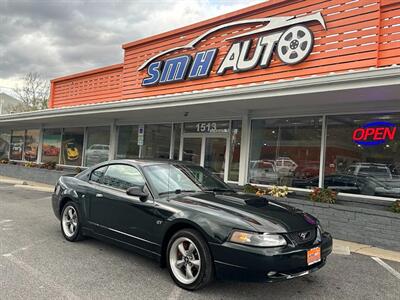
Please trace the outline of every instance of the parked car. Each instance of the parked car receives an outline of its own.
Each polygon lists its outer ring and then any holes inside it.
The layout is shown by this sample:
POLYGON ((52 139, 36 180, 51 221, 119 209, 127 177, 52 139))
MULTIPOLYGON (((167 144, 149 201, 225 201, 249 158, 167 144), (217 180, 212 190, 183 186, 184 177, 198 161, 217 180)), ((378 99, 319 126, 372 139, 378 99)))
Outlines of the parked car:
POLYGON ((370 176, 383 180, 388 180, 392 179, 392 174, 388 166, 384 164, 372 163, 356 163, 358 164, 353 164, 348 167, 346 171, 347 174, 356 175, 370 176))
POLYGON ((60 148, 52 145, 46 145, 46 148, 43 144, 43 154, 46 156, 58 156, 60 152, 60 148))
POLYGON ((75 242, 87 236, 111 242, 158 260, 162 266, 166 266, 172 278, 178 286, 190 290, 195 290, 204 286, 215 277, 223 279, 235 279, 266 282, 293 278, 306 275, 323 267, 332 249, 332 239, 329 233, 323 231, 317 219, 310 215, 287 205, 250 194, 237 193, 216 176, 199 166, 190 163, 167 161, 117 160, 96 165, 73 177, 64 176, 59 179, 52 197, 52 205, 55 214, 60 220, 62 234, 68 241, 75 242))
POLYGON ((25 150, 24 156, 25 160, 29 161, 33 161, 37 159, 37 146, 33 145, 26 145, 25 150))
POLYGON ((278 157, 275 161, 276 169, 280 177, 281 176, 292 176, 294 173, 298 165, 289 157, 278 157))
MULTIPOLYGON (((324 181, 324 187, 338 192, 347 193, 368 195, 372 196, 393 197, 400 197, 400 186, 394 187, 379 180, 373 177, 361 175, 355 176, 356 175, 339 174, 333 174, 325 176, 324 181)), ((315 177, 310 179, 294 179, 292 183, 293 183, 293 187, 310 189, 313 188, 318 187, 319 177, 315 177)))
POLYGON ((252 183, 265 184, 277 184, 278 182, 278 174, 275 166, 274 161, 256 160, 254 161, 250 161, 250 165, 249 172, 250 180, 252 183))
POLYGON ((108 160, 109 156, 109 145, 103 144, 92 144, 86 151, 86 164, 90 166, 98 163, 104 161, 108 160))
POLYGON ((313 178, 319 175, 319 168, 320 164, 319 161, 308 161, 301 164, 296 168, 295 173, 295 177, 298 178, 313 178))

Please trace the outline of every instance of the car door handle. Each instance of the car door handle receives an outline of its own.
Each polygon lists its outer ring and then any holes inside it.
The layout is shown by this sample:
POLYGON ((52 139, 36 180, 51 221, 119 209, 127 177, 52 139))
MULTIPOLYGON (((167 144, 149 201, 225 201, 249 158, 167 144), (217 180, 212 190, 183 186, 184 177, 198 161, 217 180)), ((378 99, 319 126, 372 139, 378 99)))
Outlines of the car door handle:
POLYGON ((97 195, 96 193, 96 198, 103 198, 103 194, 99 193, 97 195))

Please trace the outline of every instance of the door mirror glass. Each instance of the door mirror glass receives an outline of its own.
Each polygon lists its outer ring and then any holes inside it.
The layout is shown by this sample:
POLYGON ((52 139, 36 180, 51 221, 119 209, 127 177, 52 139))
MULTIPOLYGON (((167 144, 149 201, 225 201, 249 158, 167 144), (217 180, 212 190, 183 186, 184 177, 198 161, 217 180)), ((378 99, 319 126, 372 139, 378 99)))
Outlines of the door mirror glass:
POLYGON ((149 195, 148 192, 143 190, 143 187, 132 187, 128 188, 126 193, 130 196, 139 197, 140 201, 144 202, 147 201, 149 195))

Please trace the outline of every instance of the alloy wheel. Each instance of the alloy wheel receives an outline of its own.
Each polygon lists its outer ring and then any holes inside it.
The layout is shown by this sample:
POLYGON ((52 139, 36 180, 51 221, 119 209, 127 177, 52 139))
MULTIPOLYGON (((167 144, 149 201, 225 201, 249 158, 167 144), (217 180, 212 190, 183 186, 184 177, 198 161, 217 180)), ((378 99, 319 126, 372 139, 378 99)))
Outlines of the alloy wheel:
POLYGON ((76 209, 72 206, 68 206, 64 209, 62 219, 62 227, 65 234, 68 238, 71 238, 76 232, 78 228, 78 217, 76 209))
POLYGON ((193 241, 185 237, 180 237, 175 240, 172 244, 169 257, 171 269, 174 275, 181 283, 186 284, 190 284, 196 281, 200 273, 201 265, 201 259, 199 251, 197 247, 193 241))

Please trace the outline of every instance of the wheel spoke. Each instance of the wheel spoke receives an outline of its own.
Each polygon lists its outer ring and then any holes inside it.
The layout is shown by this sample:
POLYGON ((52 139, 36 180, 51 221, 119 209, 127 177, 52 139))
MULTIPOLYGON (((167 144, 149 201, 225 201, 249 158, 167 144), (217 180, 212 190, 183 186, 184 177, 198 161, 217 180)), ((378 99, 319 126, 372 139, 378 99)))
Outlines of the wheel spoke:
POLYGON ((176 261, 176 267, 178 268, 182 268, 182 267, 184 264, 184 260, 180 260, 176 261))
POLYGON ((191 261, 192 264, 198 267, 200 267, 200 260, 195 260, 191 261))
POLYGON ((179 243, 178 249, 181 254, 185 256, 186 255, 186 251, 182 242, 180 245, 179 243))
POLYGON ((71 220, 73 217, 72 209, 69 209, 68 211, 68 215, 71 220))
POLYGON ((70 233, 73 233, 74 231, 74 225, 71 223, 69 226, 70 233))
POLYGON ((190 265, 186 265, 186 278, 191 279, 194 277, 192 271, 191 267, 192 268, 190 265))
POLYGON ((189 246, 187 253, 188 254, 192 254, 195 249, 195 247, 193 243, 190 243, 189 246))

